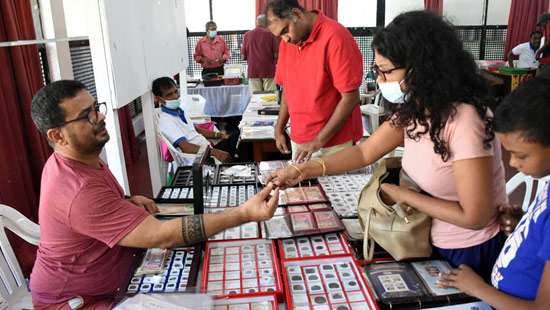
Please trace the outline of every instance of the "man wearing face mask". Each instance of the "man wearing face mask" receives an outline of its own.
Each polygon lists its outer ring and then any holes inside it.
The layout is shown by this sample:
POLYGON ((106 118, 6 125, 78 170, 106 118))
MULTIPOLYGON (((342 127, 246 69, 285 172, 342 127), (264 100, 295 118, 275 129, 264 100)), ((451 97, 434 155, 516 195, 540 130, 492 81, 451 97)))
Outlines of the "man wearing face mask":
POLYGON ((363 72, 362 57, 357 44, 347 29, 317 10, 306 11, 299 5, 297 0, 272 0, 266 7, 269 30, 282 41, 279 48, 279 55, 275 77, 275 82, 283 87, 283 95, 278 119, 275 130, 276 145, 282 153, 289 153, 284 133, 289 117, 291 122, 290 134, 293 158, 298 161, 323 154, 331 153, 352 145, 361 138, 363 132, 359 105, 360 101, 358 89, 361 85, 363 72))
POLYGON ((194 56, 195 61, 203 67, 202 74, 203 75, 210 73, 215 73, 219 75, 224 75, 224 63, 230 58, 230 53, 226 43, 222 37, 217 35, 217 26, 215 22, 210 21, 205 24, 206 32, 206 36, 200 39, 196 46, 194 56))
POLYGON ((162 133, 175 147, 179 147, 184 153, 195 154, 199 150, 201 145, 211 144, 207 139, 221 139, 212 150, 212 156, 222 162, 230 162, 236 153, 236 148, 238 137, 238 131, 231 134, 223 132, 216 132, 194 126, 194 125, 181 107, 181 99, 179 90, 174 80, 168 77, 162 77, 153 81, 152 86, 152 91, 155 96, 156 101, 160 103, 159 120, 159 127, 162 133))

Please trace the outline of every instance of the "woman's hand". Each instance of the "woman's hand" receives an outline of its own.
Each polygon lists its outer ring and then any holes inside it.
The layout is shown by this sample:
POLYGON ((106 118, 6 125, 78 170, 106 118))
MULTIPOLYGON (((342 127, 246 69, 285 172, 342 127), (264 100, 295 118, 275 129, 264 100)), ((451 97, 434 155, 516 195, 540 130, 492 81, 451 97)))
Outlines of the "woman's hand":
POLYGON ((291 187, 306 179, 306 176, 302 173, 298 172, 300 168, 296 168, 296 166, 288 166, 273 172, 267 181, 272 182, 278 187, 284 188, 291 187))
POLYGON ((405 195, 409 190, 408 188, 388 183, 382 183, 380 187, 381 191, 382 199, 387 205, 400 204, 405 203, 405 195))

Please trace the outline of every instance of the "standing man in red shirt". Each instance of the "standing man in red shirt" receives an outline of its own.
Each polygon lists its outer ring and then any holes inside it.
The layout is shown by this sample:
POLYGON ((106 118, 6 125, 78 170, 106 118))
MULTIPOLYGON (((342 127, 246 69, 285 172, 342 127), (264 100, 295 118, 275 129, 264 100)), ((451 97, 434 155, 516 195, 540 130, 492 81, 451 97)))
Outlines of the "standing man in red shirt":
POLYGON ((299 161, 311 157, 334 152, 351 145, 362 137, 362 128, 361 115, 359 107, 360 99, 358 90, 361 84, 363 71, 362 57, 356 42, 347 29, 318 11, 306 11, 299 5, 297 0, 274 0, 268 3, 266 10, 270 31, 283 41, 280 46, 275 77, 275 82, 283 87, 283 95, 275 133, 277 148, 284 153, 288 153, 287 142, 283 132, 290 117, 291 125, 290 136, 292 144, 293 158, 299 161))
POLYGON ((203 75, 210 73, 216 73, 219 75, 224 75, 224 63, 230 58, 230 53, 226 43, 222 37, 217 35, 217 26, 214 21, 210 21, 205 24, 206 32, 206 36, 200 39, 196 46, 194 56, 195 61, 203 67, 202 74, 203 75))
POLYGON ((247 32, 244 36, 241 52, 243 60, 247 60, 248 66, 248 70, 249 86, 252 92, 261 91, 276 91, 274 80, 278 47, 280 42, 273 34, 266 29, 267 25, 267 18, 264 14, 257 16, 255 29, 247 32))

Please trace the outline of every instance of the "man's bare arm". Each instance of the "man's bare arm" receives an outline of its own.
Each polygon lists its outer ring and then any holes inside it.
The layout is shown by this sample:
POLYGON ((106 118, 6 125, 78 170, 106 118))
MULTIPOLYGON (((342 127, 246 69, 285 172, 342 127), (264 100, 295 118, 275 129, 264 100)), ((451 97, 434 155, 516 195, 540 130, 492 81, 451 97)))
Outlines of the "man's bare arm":
POLYGON ((213 214, 194 215, 166 221, 160 221, 152 216, 148 216, 133 230, 124 237, 118 244, 126 247, 149 248, 155 247, 164 248, 169 248, 179 246, 188 246, 205 240, 210 236, 229 228, 253 221, 262 221, 272 217, 278 205, 278 189, 270 196, 273 186, 272 184, 268 184, 262 191, 237 208, 232 209, 224 212, 213 214))

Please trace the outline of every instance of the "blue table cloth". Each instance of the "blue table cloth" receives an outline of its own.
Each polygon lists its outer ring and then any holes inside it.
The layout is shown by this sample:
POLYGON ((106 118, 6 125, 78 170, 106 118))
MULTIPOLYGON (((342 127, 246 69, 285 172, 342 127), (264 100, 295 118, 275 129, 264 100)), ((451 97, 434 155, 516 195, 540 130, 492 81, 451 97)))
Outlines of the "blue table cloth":
POLYGON ((228 85, 205 87, 202 85, 197 86, 199 87, 187 89, 189 94, 199 94, 206 99, 204 110, 205 115, 212 117, 221 117, 238 116, 242 115, 251 99, 251 94, 248 85, 228 85))

